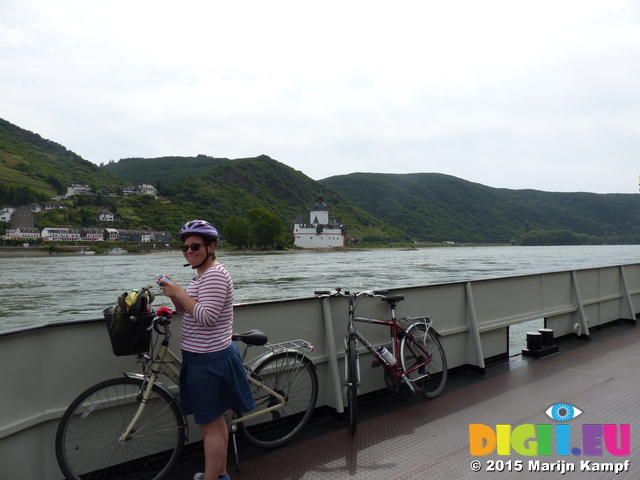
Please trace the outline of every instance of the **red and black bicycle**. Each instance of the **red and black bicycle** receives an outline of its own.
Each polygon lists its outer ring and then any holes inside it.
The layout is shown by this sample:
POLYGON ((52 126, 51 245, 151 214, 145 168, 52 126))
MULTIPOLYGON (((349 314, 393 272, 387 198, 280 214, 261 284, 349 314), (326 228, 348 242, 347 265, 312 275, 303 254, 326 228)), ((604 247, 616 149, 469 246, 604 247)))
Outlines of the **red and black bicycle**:
POLYGON ((413 394, 429 398, 434 398, 440 395, 444 389, 447 379, 447 365, 445 353, 438 338, 438 334, 432 327, 432 319, 428 317, 406 317, 396 320, 395 309, 398 303, 405 298, 401 295, 388 295, 386 290, 351 292, 337 288, 331 291, 315 291, 318 298, 343 297, 348 300, 348 325, 345 340, 345 383, 348 401, 350 426, 353 434, 357 427, 357 401, 358 387, 361 383, 360 375, 358 342, 365 346, 376 358, 372 366, 382 365, 384 369, 385 383, 392 391, 398 391, 403 379, 413 394), (391 319, 387 320, 355 316, 355 312, 359 299, 366 297, 378 297, 389 304, 391 311, 391 319), (383 346, 374 346, 356 329, 355 322, 360 322, 390 327, 391 337, 391 352, 383 346))

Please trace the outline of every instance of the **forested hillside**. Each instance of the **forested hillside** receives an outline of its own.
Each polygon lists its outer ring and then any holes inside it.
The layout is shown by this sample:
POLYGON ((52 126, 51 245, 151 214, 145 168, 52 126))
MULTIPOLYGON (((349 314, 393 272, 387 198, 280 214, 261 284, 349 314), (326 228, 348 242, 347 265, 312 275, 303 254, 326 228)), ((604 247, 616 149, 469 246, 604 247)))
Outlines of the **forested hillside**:
POLYGON ((0 118, 0 198, 0 202, 13 204, 12 197, 16 192, 20 192, 21 198, 30 194, 32 198, 47 199, 56 194, 65 193, 68 185, 73 183, 88 184, 97 189, 110 188, 115 189, 126 182, 86 160, 59 144, 43 138, 37 134, 23 129, 0 118))
POLYGON ((332 215, 347 226, 350 236, 367 241, 398 241, 480 243, 560 244, 581 243, 640 243, 640 195, 621 194, 553 193, 530 190, 496 189, 442 174, 426 173, 396 175, 392 174, 360 173, 330 177, 319 182, 267 156, 234 160, 199 155, 195 157, 128 158, 99 167, 52 141, 0 119, 0 206, 20 206, 32 201, 45 202, 58 193, 64 193, 71 183, 89 184, 97 191, 107 188, 117 192, 122 184, 152 184, 160 190, 161 198, 155 199, 151 196, 105 197, 100 196, 70 199, 65 202, 65 210, 49 211, 36 216, 36 226, 85 226, 96 223, 96 213, 106 208, 116 215, 118 227, 176 231, 183 222, 195 218, 206 218, 222 228, 233 217, 243 217, 248 210, 260 209, 278 217, 286 229, 299 213, 306 221, 318 193, 323 193, 332 215))
POLYGON ((127 180, 136 185, 145 183, 155 186, 171 186, 187 178, 199 175, 217 164, 232 162, 228 159, 215 158, 204 155, 199 155, 195 157, 171 157, 149 158, 130 158, 122 159, 117 162, 112 161, 103 166, 104 170, 127 180))
POLYGON ((378 237, 399 238, 404 236, 403 232, 390 227, 370 214, 347 201, 339 194, 299 172, 263 154, 261 157, 221 162, 207 170, 161 190, 164 201, 156 203, 146 200, 146 209, 136 209, 142 223, 160 222, 163 227, 172 230, 187 218, 207 218, 217 225, 224 225, 231 216, 243 217, 246 210, 260 208, 278 216, 286 227, 292 224, 296 215, 300 214, 309 221, 309 211, 315 202, 318 193, 322 192, 333 216, 350 227, 350 235, 360 237, 378 237))
POLYGON ((446 175, 433 173, 399 174, 354 173, 324 179, 320 181, 342 194, 346 199, 380 219, 422 241, 499 242, 519 241, 534 231, 568 231, 578 235, 608 239, 613 242, 640 242, 640 195, 630 194, 555 193, 530 190, 513 190, 492 188, 446 175))

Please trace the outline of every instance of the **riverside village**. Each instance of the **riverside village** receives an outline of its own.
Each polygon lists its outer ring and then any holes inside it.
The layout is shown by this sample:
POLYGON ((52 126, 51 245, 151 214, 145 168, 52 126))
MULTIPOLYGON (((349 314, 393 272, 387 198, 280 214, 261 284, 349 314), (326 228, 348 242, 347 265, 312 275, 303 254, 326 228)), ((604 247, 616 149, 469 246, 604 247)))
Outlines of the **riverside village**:
MULTIPOLYGON (((40 229, 36 227, 35 215, 41 212, 54 209, 67 209, 60 200, 68 200, 75 196, 89 196, 96 195, 88 185, 73 184, 68 187, 66 195, 54 198, 43 206, 35 203, 31 203, 17 207, 5 207, 0 210, 0 221, 8 223, 9 227, 1 238, 5 240, 93 242, 133 242, 146 243, 150 242, 167 243, 174 239, 170 231, 132 230, 111 227, 117 220, 115 214, 107 210, 96 213, 96 222, 104 226, 102 228, 94 227, 71 228, 63 227, 47 227, 40 229)), ((347 227, 330 214, 322 193, 319 193, 316 201, 309 213, 309 221, 305 222, 299 213, 289 229, 295 238, 294 244, 297 248, 311 249, 345 247, 347 232, 347 227)), ((157 199, 157 191, 153 186, 144 184, 136 186, 121 186, 122 195, 150 195, 157 199)), ((110 191, 101 191, 101 196, 112 197, 118 196, 110 191)))

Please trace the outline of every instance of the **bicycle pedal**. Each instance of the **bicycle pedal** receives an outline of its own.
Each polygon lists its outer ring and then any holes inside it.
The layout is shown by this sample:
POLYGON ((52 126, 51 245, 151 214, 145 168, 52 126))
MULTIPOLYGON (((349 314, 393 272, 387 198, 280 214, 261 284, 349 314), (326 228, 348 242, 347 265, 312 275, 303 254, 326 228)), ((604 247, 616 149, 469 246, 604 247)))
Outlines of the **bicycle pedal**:
POLYGON ((380 361, 376 360, 374 360, 371 365, 372 368, 376 368, 381 366, 381 365, 380 361))

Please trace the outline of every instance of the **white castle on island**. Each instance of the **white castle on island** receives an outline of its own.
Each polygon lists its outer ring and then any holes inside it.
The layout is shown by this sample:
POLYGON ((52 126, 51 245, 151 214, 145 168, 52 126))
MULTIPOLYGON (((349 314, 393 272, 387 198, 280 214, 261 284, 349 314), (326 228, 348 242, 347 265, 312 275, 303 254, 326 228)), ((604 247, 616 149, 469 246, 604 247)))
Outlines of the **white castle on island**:
POLYGON ((298 214, 295 219, 292 228, 292 232, 295 238, 295 246, 303 248, 315 248, 344 247, 346 234, 346 226, 339 223, 333 216, 329 216, 328 207, 324 202, 322 192, 317 196, 317 201, 310 212, 310 223, 304 223, 302 217, 298 214))

